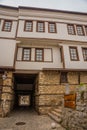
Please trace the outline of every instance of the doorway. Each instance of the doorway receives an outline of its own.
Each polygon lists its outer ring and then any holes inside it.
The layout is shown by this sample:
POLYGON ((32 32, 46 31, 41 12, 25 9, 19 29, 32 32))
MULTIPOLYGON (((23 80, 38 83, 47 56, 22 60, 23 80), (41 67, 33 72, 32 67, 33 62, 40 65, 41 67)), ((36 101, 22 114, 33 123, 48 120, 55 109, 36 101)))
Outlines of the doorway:
POLYGON ((15 94, 14 99, 14 109, 18 109, 22 108, 26 109, 27 108, 33 108, 34 110, 35 106, 35 95, 34 97, 35 93, 35 83, 37 75, 38 74, 14 74, 14 96, 15 94))

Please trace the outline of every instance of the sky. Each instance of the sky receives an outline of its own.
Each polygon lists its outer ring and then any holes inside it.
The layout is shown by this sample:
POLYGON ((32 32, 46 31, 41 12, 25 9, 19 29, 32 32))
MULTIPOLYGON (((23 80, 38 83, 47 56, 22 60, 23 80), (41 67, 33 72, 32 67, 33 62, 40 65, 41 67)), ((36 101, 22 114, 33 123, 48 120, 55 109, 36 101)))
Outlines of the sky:
POLYGON ((15 6, 15 7, 20 6, 36 7, 45 8, 53 9, 62 10, 74 11, 79 12, 87 12, 87 0, 0 0, 0 4, 2 5, 15 6))

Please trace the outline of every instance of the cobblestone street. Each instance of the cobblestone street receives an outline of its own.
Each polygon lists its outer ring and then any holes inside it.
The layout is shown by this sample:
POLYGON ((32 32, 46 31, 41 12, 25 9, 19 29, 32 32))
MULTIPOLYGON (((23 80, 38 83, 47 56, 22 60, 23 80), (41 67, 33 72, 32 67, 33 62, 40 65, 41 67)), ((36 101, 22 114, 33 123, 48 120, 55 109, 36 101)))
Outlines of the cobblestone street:
MULTIPOLYGON (((43 115, 39 115, 33 110, 25 110, 21 109, 21 110, 14 111, 10 114, 9 115, 9 116, 4 118, 0 118, 0 130, 49 130, 53 129, 51 127, 51 123, 55 122, 52 120, 47 116, 43 115), (19 122, 23 122, 26 124, 22 125, 17 125, 15 124, 19 122)), ((64 128, 63 128, 58 124, 56 124, 56 126, 57 128, 53 130, 64 130, 64 128)))

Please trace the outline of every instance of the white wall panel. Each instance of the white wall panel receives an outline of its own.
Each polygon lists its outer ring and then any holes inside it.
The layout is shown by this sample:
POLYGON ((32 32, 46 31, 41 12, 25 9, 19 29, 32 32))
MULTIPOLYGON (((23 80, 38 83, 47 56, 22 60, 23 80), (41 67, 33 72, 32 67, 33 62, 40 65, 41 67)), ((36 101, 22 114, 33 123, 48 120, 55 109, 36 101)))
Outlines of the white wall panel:
MULTIPOLYGON (((63 45, 64 51, 65 67, 65 68, 72 69, 87 69, 87 63, 85 60, 84 62, 82 51, 82 47, 84 47, 84 44, 83 46, 81 45, 75 45, 69 44, 71 45, 66 44, 68 45, 63 45), (79 60, 77 61, 73 61, 70 59, 69 46, 76 46, 78 51, 79 60)), ((85 47, 87 47, 86 45, 85 47)))
POLYGON ((17 60, 22 60, 22 48, 18 48, 17 55, 17 60))
MULTIPOLYGON (((33 21, 33 32, 28 32, 24 31, 24 20, 20 20, 19 23, 18 32, 17 36, 19 37, 30 38, 41 38, 54 39, 67 40, 82 41, 87 41, 87 36, 83 36, 73 35, 69 35, 67 29, 67 24, 63 23, 56 23, 57 33, 49 33, 48 30, 48 22, 45 22, 45 32, 36 32, 36 26, 37 22, 35 21, 33 21)), ((44 22, 44 19, 43 20, 44 22)))
POLYGON ((44 61, 52 61, 52 57, 53 53, 52 55, 52 49, 44 49, 44 61))
POLYGON ((2 67, 6 66, 13 67, 14 62, 14 58, 16 45, 16 41, 14 40, 0 39, 0 66, 4 66, 2 67))
POLYGON ((31 61, 35 61, 35 48, 31 48, 31 61))
MULTIPOLYGON (((28 62, 24 61, 16 61, 16 67, 15 65, 16 69, 31 70, 40 70, 44 68, 63 68, 63 66, 61 62, 60 56, 60 52, 58 47, 52 47, 51 46, 52 50, 50 48, 46 48, 43 50, 45 50, 44 54, 45 52, 44 59, 46 61, 42 62, 37 62, 36 63, 35 58, 33 62, 31 61, 28 62)), ((32 54, 33 54, 32 57, 33 57, 35 53, 35 49, 33 49, 32 54)))

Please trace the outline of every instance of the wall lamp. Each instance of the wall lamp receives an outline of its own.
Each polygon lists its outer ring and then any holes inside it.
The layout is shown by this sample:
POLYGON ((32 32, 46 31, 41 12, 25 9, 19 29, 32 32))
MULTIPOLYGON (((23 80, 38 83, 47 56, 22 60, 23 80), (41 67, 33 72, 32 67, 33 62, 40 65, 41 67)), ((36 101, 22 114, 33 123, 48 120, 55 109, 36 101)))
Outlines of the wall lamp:
POLYGON ((7 77, 7 72, 4 72, 3 76, 2 74, 2 78, 4 81, 7 77))

